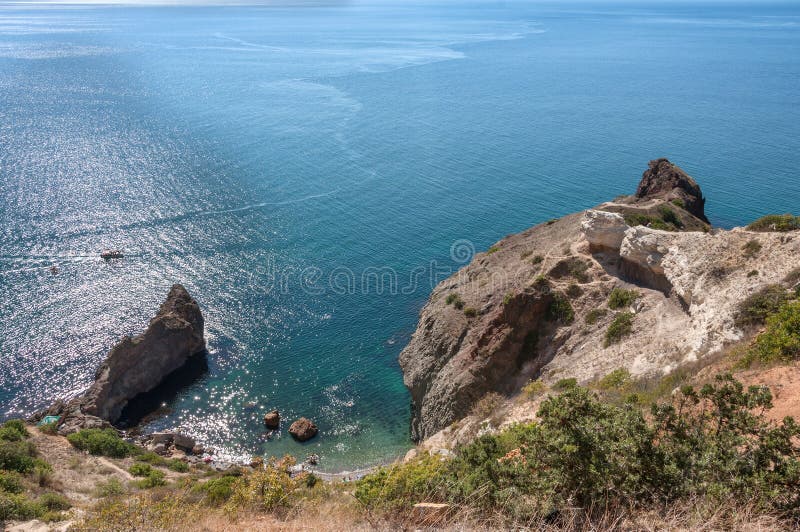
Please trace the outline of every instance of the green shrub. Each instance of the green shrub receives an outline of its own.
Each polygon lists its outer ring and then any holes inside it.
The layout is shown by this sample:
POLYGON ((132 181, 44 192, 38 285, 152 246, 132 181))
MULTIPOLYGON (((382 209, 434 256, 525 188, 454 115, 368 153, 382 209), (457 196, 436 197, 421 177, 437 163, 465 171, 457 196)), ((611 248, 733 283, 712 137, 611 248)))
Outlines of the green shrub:
POLYGON ((136 461, 158 466, 163 466, 167 464, 167 460, 163 457, 151 451, 146 451, 136 455, 135 458, 136 461))
POLYGON ((746 274, 748 278, 756 277, 759 275, 759 271, 757 270, 752 270, 746 274))
POLYGON ((7 470, 25 474, 33 472, 36 464, 35 458, 35 448, 29 441, 8 441, 2 440, 0 443, 0 470, 7 470))
POLYGON ((743 300, 738 306, 734 321, 737 327, 743 328, 762 325, 768 316, 777 312, 783 303, 787 301, 789 297, 786 290, 782 285, 774 284, 765 287, 743 300))
POLYGON ((671 203, 676 206, 682 209, 686 208, 685 202, 682 199, 676 198, 672 200, 671 199, 671 203))
POLYGON ((28 438, 29 436, 23 421, 16 419, 5 422, 0 428, 0 440, 7 441, 20 441, 28 438))
POLYGON ((597 387, 602 390, 622 390, 628 388, 632 383, 632 377, 629 371, 624 368, 619 368, 614 370, 598 381, 597 387))
POLYGON ((237 481, 237 477, 231 476, 223 476, 218 478, 214 478, 202 483, 198 484, 192 488, 194 492, 202 493, 205 497, 206 501, 211 505, 216 506, 223 504, 229 500, 233 494, 233 484, 237 481))
POLYGON ((535 255, 531 260, 531 262, 533 265, 537 265, 543 262, 544 261, 544 257, 541 255, 535 255))
POLYGON ((419 501, 439 500, 447 494, 448 490, 446 484, 446 461, 437 456, 432 456, 426 452, 414 459, 403 464, 381 468, 376 472, 368 475, 358 482, 354 494, 357 500, 370 510, 409 510, 419 501))
POLYGON ((630 307, 636 299, 640 297, 640 293, 635 289, 627 290, 616 286, 609 294, 608 303, 609 308, 616 310, 618 309, 630 307))
POLYGON ((566 290, 566 295, 571 298, 574 299, 582 295, 583 291, 579 285, 575 283, 571 283, 566 290))
POLYGON ((546 516, 553 528, 574 529, 574 508, 622 509, 663 507, 677 501, 703 500, 713 508, 723 502, 746 505, 758 512, 785 512, 796 520, 800 506, 800 448, 797 440, 800 428, 791 417, 776 426, 763 415, 771 406, 771 393, 764 387, 753 386, 747 389, 729 375, 721 375, 698 391, 687 385, 671 396, 670 402, 653 406, 648 417, 634 404, 615 405, 602 402, 597 395, 575 384, 543 401, 537 413, 538 423, 518 424, 498 434, 484 434, 468 445, 457 448, 454 457, 447 459, 423 455, 407 463, 383 468, 357 482, 354 496, 371 511, 406 512, 419 501, 445 502, 474 509, 478 514, 500 516, 510 526, 546 516))
POLYGON ((68 441, 75 447, 80 450, 88 451, 91 455, 98 455, 121 458, 134 454, 137 449, 132 445, 122 440, 114 429, 109 428, 107 429, 84 429, 67 436, 68 441))
POLYGON ((172 459, 167 462, 166 467, 172 471, 181 473, 189 471, 189 464, 179 459, 172 459))
POLYGON ((754 239, 750 239, 742 248, 743 252, 743 256, 746 258, 752 258, 758 255, 762 248, 762 244, 758 241, 754 239))
POLYGON ((564 378, 559 380, 553 385, 553 389, 557 391, 562 391, 567 390, 573 388, 577 386, 577 378, 564 378))
POLYGON ((106 481, 98 484, 95 489, 96 496, 100 498, 118 496, 124 494, 127 490, 119 478, 112 476, 106 481))
POLYGON ((225 508, 230 509, 249 508, 262 511, 271 511, 291 507, 301 495, 301 489, 306 486, 307 474, 300 474, 293 477, 290 472, 290 468, 296 463, 293 457, 287 456, 281 459, 270 458, 266 466, 238 478, 232 487, 233 493, 225 508))
POLYGON ((70 509, 72 505, 68 499, 63 495, 58 493, 49 492, 43 494, 38 498, 37 502, 49 511, 64 511, 70 509))
POLYGON ((145 477, 149 475, 154 470, 149 464, 143 463, 134 463, 129 469, 129 473, 134 476, 139 477, 145 477))
POLYGON ((615 316, 605 334, 605 347, 607 347, 618 342, 623 338, 631 333, 633 328, 632 326, 634 314, 629 312, 621 312, 615 316))
POLYGON ((534 280, 532 284, 533 287, 542 290, 549 288, 550 282, 546 275, 538 275, 534 280))
POLYGON ((469 318, 473 318, 477 316, 478 312, 474 307, 466 307, 463 312, 465 316, 469 318))
POLYGON ((532 380, 522 387, 522 392, 527 398, 531 399, 545 392, 547 388, 545 384, 541 380, 537 379, 536 380, 532 380))
POLYGON ((20 474, 14 471, 0 471, 0 492, 4 492, 13 494, 17 494, 23 492, 22 478, 20 474))
POLYGON ((574 320, 574 311, 567 297, 559 293, 555 293, 549 305, 545 314, 545 318, 549 321, 558 322, 562 324, 571 324, 574 320))
POLYGON ((513 292, 508 292, 504 295, 503 302, 503 306, 507 305, 513 300, 514 294, 513 292))
POLYGON ((748 365, 753 361, 757 360, 762 363, 783 362, 789 362, 800 359, 800 301, 795 301, 783 305, 778 312, 766 318, 766 330, 757 337, 754 345, 750 348, 745 357, 745 364, 748 365))
MULTIPOLYGON (((626 224, 630 226, 644 226, 656 229, 670 231, 677 231, 685 226, 673 209, 666 205, 661 205, 658 210, 658 216, 649 214, 632 212, 623 215, 626 224)), ((683 202, 677 206, 684 208, 683 202)))
POLYGON ((586 316, 585 321, 587 324, 592 325, 596 323, 601 318, 605 316, 609 312, 605 309, 601 308, 596 308, 588 312, 586 316))
POLYGON ((500 250, 500 247, 496 245, 494 245, 489 248, 486 253, 489 255, 493 254, 500 250))
POLYGON ((44 515, 46 511, 43 506, 32 501, 22 494, 9 494, 0 492, 0 523, 7 520, 28 520, 40 517, 44 515))
POLYGON ((452 304, 455 308, 460 310, 464 307, 464 303, 460 296, 456 292, 452 292, 445 298, 445 302, 448 306, 452 304))
POLYGON ((165 485, 165 472, 153 468, 149 464, 143 463, 135 463, 129 468, 129 472, 134 476, 143 478, 136 482, 137 487, 144 489, 148 489, 153 487, 165 485))
POLYGON ((672 209, 665 205, 659 206, 659 213, 661 217, 661 220, 667 224, 670 224, 676 228, 682 228, 683 224, 677 215, 672 209))
POLYGON ((48 423, 44 424, 38 426, 38 430, 43 433, 49 435, 56 435, 58 432, 58 421, 48 423))
POLYGON ((800 217, 796 217, 790 214, 782 215, 768 215, 758 219, 747 226, 747 230, 762 232, 786 232, 800 229, 800 217))
MULTIPOLYGON (((550 271, 550 276, 559 279, 566 277, 573 277, 580 283, 588 283, 590 280, 588 272, 589 268, 589 264, 582 260, 576 257, 568 257, 557 262, 550 271)), ((566 248, 565 255, 571 251, 566 248)))

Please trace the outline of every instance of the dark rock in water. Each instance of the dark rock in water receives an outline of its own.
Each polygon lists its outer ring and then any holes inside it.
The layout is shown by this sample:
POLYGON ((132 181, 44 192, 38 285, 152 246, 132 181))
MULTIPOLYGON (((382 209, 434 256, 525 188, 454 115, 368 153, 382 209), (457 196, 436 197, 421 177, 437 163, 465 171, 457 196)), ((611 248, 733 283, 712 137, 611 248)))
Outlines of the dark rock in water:
POLYGON ((684 206, 685 210, 704 222, 708 223, 704 210, 705 199, 699 186, 692 177, 687 174, 679 167, 673 164, 666 158, 649 161, 649 168, 644 172, 634 197, 641 199, 661 198, 668 201, 680 200, 684 206))
POLYGON ((269 429, 278 429, 280 424, 280 415, 278 410, 274 410, 269 412, 264 416, 264 420, 265 426, 269 429))
POLYGON ((183 367, 192 356, 205 353, 204 320, 198 304, 181 285, 176 284, 171 289, 166 299, 144 333, 135 337, 126 337, 113 347, 95 375, 95 381, 86 393, 67 402, 60 401, 36 416, 51 415, 60 415, 59 433, 66 434, 84 428, 109 426, 119 420, 124 409, 131 400, 156 388, 172 374, 183 367))
POLYGON ((194 439, 186 435, 178 433, 174 435, 173 443, 176 448, 189 452, 195 447, 196 443, 194 439))
POLYGON ((292 423, 289 429, 289 433, 297 440, 301 442, 309 440, 318 434, 318 427, 310 420, 304 417, 303 417, 292 423))

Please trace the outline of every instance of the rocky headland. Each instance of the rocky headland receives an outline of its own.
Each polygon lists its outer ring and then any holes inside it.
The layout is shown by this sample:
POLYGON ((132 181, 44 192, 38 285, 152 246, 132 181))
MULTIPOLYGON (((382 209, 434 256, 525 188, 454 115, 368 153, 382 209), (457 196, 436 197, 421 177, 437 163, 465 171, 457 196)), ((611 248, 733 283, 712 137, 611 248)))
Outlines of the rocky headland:
POLYGON ((34 419, 40 419, 46 415, 59 417, 58 430, 63 436, 85 428, 99 428, 112 426, 119 421, 124 409, 130 404, 168 380, 194 356, 205 356, 204 320, 199 305, 182 285, 175 284, 144 332, 136 337, 127 336, 114 346, 96 372, 94 382, 84 394, 66 401, 58 401, 45 411, 39 413, 34 419))
POLYGON ((666 158, 651 161, 634 195, 623 197, 504 238, 435 288, 420 316, 418 328, 399 359, 413 403, 411 430, 413 440, 422 441, 470 414, 475 405, 490 392, 511 397, 534 378, 550 384, 567 377, 586 383, 622 367, 636 377, 660 376, 697 361, 710 360, 747 334, 747 325, 736 319, 740 302, 766 287, 792 282, 786 277, 800 266, 800 240, 789 233, 715 229, 709 225, 704 211, 705 199, 698 183, 666 158), (622 303, 609 309, 609 297, 616 288, 622 303))

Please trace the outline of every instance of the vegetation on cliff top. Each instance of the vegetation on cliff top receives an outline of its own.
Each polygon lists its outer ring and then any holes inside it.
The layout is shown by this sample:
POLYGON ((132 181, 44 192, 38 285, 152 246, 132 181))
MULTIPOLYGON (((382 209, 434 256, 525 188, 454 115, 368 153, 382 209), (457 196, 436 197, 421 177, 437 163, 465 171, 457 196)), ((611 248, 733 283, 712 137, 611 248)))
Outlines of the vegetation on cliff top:
POLYGON ((453 459, 424 455, 410 462, 386 468, 360 481, 354 494, 370 511, 388 513, 408 511, 414 503, 424 500, 474 507, 507 523, 528 524, 544 518, 553 523, 568 519, 578 507, 590 518, 592 513, 613 511, 621 514, 647 507, 661 507, 681 501, 702 499, 712 506, 734 501, 755 505, 764 512, 780 512, 797 519, 800 515, 800 462, 796 440, 800 429, 791 417, 776 425, 766 420, 763 412, 771 407, 771 393, 764 387, 745 388, 729 375, 719 375, 715 382, 698 389, 685 385, 670 403, 653 405, 647 416, 634 404, 615 405, 602 401, 597 394, 579 386, 567 387, 561 394, 549 397, 540 406, 537 423, 521 424, 495 435, 485 435, 457 451, 453 459))
POLYGON ((70 508, 70 502, 61 495, 46 490, 49 484, 51 467, 48 463, 38 457, 35 446, 29 441, 29 435, 23 422, 19 420, 9 420, 0 427, 0 525, 4 520, 37 518, 48 522, 62 519, 62 512, 70 508), (39 495, 33 499, 24 492, 35 489, 39 495))
POLYGON ((771 231, 784 232, 796 230, 800 229, 800 217, 789 214, 781 215, 768 215, 760 218, 748 225, 747 229, 752 231, 767 232, 771 231))

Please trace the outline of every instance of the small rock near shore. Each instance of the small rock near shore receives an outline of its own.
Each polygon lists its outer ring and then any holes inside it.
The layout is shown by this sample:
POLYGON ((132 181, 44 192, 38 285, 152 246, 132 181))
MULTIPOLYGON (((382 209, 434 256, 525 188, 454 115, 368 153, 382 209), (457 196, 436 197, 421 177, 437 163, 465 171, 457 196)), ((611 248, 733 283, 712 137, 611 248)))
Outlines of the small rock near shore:
POLYGON ((280 415, 278 410, 273 410, 269 412, 264 416, 264 421, 266 428, 271 429, 278 429, 280 424, 280 415))
POLYGON ((172 443, 174 436, 174 434, 170 432, 156 432, 151 435, 151 443, 156 444, 163 444, 167 445, 172 443))
POLYGON ((191 452, 196 444, 195 440, 188 436, 181 434, 175 434, 173 440, 175 447, 182 450, 191 452))
POLYGON ((318 427, 310 420, 304 417, 302 417, 290 425, 289 432, 296 440, 303 442, 309 440, 318 434, 318 427))

